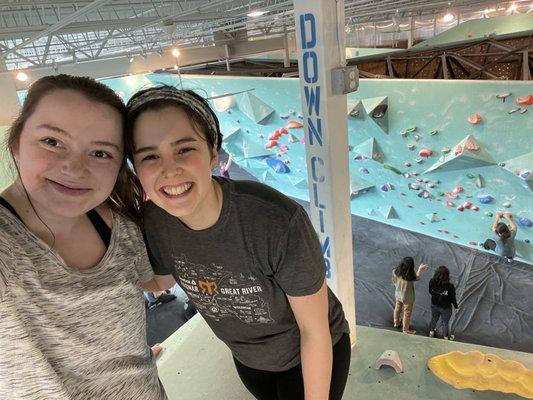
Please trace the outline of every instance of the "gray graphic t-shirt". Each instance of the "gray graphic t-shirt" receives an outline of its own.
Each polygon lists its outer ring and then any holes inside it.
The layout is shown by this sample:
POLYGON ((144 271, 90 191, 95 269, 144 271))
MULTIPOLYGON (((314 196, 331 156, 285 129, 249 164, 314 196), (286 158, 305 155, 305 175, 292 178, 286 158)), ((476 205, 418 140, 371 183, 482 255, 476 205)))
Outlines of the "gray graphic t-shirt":
POLYGON ((56 252, 35 236, 7 209, 0 205, 0 349, 0 399, 49 400, 160 400, 166 398, 146 341, 145 308, 140 283, 150 280, 153 275, 140 231, 133 223, 115 214, 109 248, 99 264, 88 270, 79 270, 68 267, 56 252))
MULTIPOLYGON (((282 194, 260 183, 245 181, 236 181, 216 177, 223 190, 223 203, 220 217, 215 225, 205 230, 192 231, 177 219, 151 203, 147 204, 145 215, 147 241, 156 275, 172 274, 218 337, 228 345, 235 357, 242 363, 252 368, 271 371, 284 371, 300 363, 300 339, 298 327, 286 296, 304 296, 316 293, 323 284, 325 276, 324 261, 319 240, 309 219, 302 207, 282 194)), ((334 345, 349 330, 340 302, 328 288, 330 329, 334 345)))

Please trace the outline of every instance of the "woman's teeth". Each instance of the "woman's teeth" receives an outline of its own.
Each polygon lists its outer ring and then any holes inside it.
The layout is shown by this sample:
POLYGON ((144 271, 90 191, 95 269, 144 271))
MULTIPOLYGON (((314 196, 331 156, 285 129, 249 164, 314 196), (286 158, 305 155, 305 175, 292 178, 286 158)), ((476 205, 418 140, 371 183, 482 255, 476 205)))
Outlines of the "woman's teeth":
POLYGON ((193 183, 184 183, 184 184, 173 186, 167 186, 163 187, 163 191, 168 195, 176 196, 182 194, 191 188, 192 184, 193 183))

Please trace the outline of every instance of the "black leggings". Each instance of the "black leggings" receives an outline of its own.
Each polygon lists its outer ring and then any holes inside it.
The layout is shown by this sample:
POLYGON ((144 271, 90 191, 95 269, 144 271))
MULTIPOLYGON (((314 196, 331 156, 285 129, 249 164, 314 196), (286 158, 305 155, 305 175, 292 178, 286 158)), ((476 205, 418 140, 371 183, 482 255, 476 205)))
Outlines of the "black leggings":
MULTIPOLYGON (((244 365, 234 358, 235 365, 240 378, 245 386, 256 399, 261 400, 304 400, 304 385, 301 364, 298 365, 286 371, 278 372, 273 372, 254 369, 244 365)), ((351 347, 349 334, 345 333, 341 338, 333 347, 333 360, 332 375, 330 389, 329 400, 341 400, 347 380, 350 363, 351 351, 351 347)))

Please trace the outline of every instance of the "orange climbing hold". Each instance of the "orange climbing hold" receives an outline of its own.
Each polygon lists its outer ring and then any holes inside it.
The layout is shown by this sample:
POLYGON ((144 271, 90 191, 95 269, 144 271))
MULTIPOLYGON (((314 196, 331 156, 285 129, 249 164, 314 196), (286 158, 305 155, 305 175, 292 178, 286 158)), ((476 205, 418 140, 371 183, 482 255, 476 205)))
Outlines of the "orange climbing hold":
POLYGON ((515 101, 517 105, 526 106, 533 105, 533 95, 531 94, 528 95, 524 97, 517 97, 515 101))
POLYGON ((291 120, 286 124, 285 128, 290 129, 294 129, 303 128, 303 124, 297 121, 291 120))
POLYGON ((267 148, 271 148, 277 146, 278 144, 277 140, 269 140, 265 146, 267 148))
POLYGON ((473 115, 468 117, 468 122, 474 125, 476 125, 482 122, 482 118, 480 114, 478 113, 477 113, 473 115))

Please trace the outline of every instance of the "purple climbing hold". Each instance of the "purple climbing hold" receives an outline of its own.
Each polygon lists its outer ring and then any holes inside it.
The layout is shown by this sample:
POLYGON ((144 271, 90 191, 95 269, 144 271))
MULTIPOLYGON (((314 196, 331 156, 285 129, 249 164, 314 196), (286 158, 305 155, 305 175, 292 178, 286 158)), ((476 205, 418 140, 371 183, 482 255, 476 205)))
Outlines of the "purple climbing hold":
POLYGON ((525 169, 523 170, 518 173, 519 177, 525 180, 527 180, 533 171, 525 169))
POLYGON ((381 186, 381 190, 385 192, 387 192, 394 189, 394 187, 392 183, 389 182, 381 186))
POLYGON ((487 204, 492 202, 493 198, 491 195, 487 194, 481 194, 477 196, 477 198, 478 202, 483 204, 487 204))
POLYGON ((519 217, 517 220, 519 226, 522 227, 532 227, 533 225, 533 221, 530 219, 526 217, 519 217))

